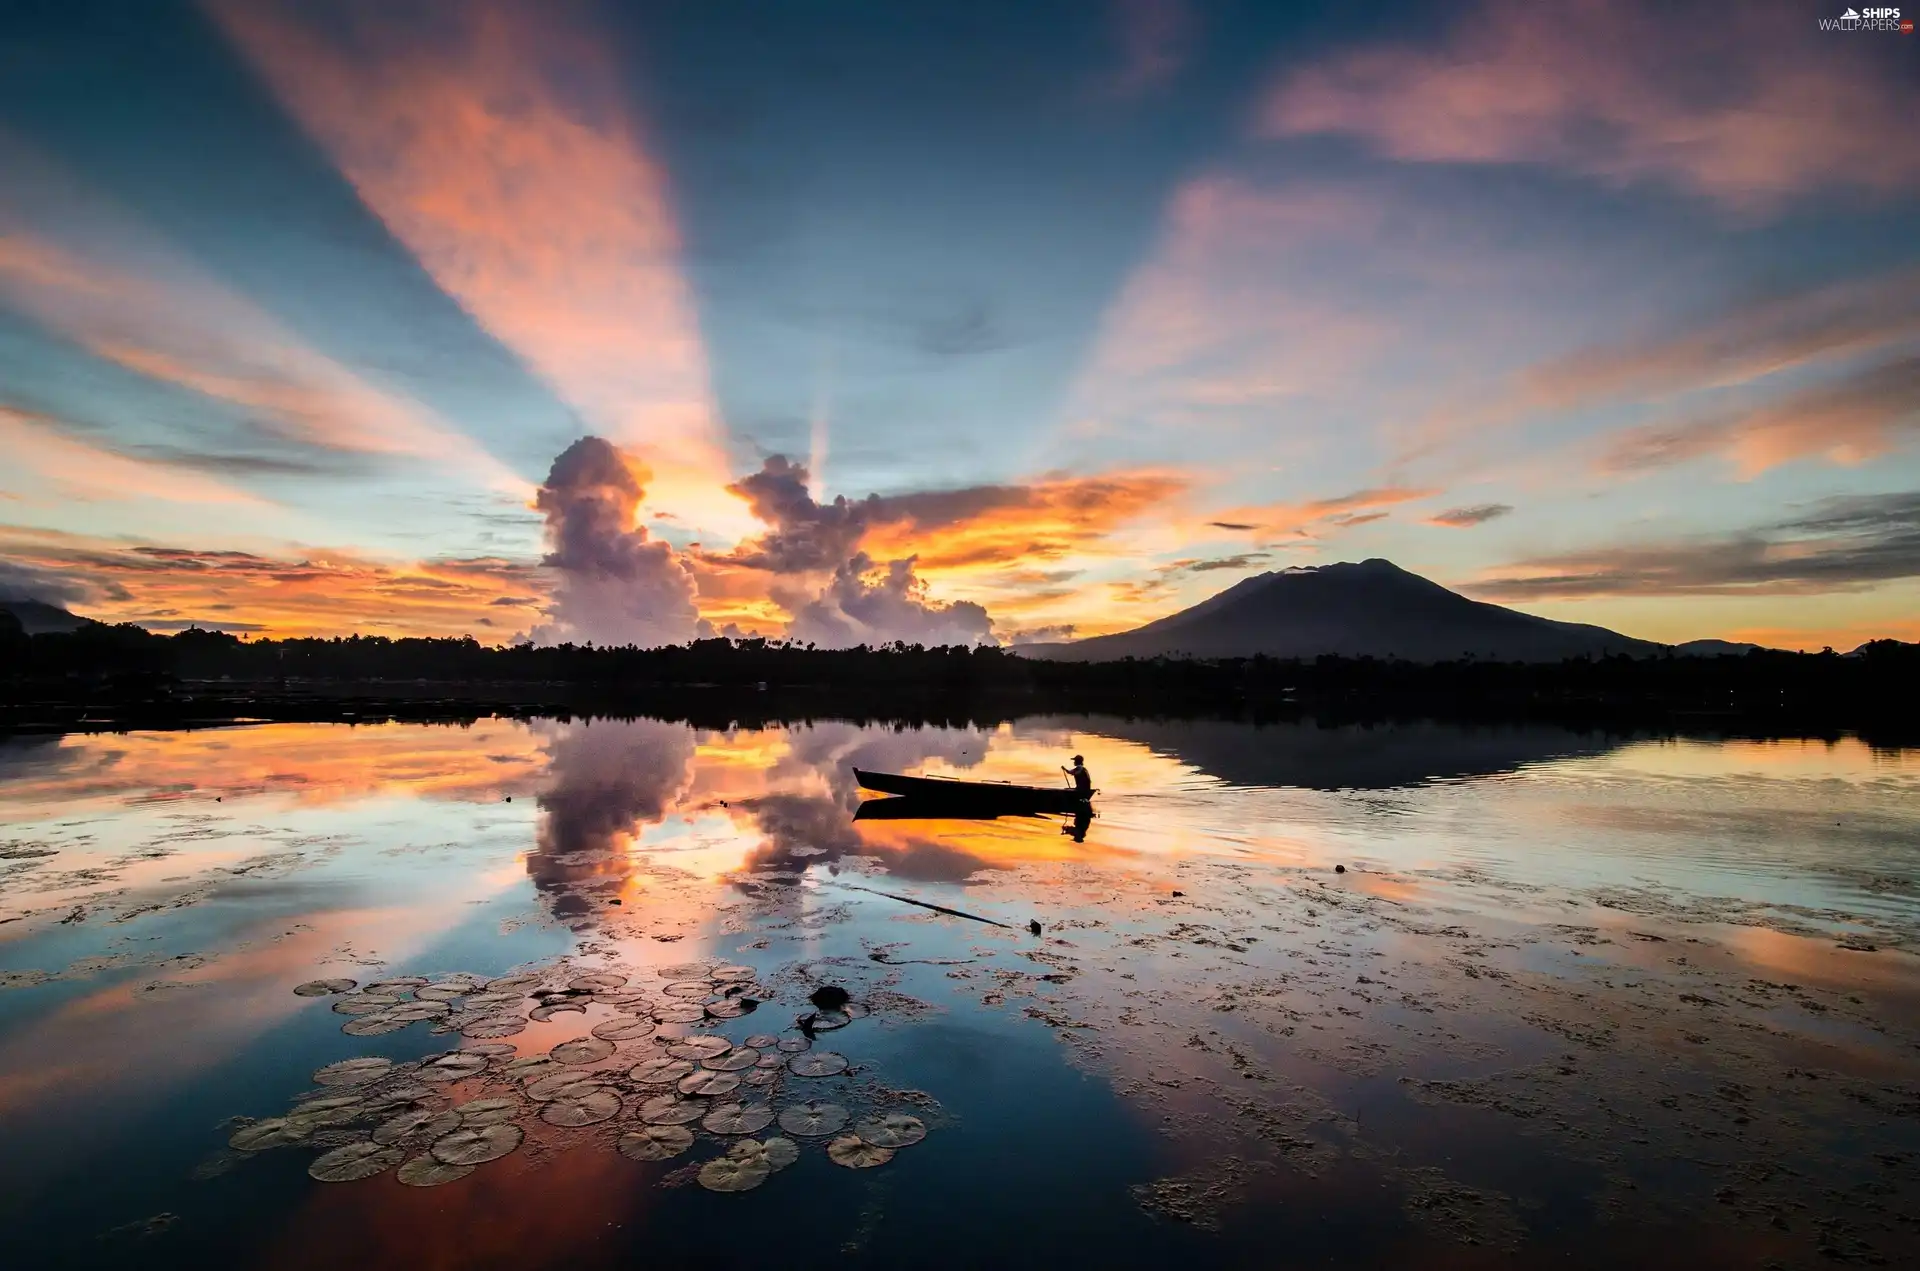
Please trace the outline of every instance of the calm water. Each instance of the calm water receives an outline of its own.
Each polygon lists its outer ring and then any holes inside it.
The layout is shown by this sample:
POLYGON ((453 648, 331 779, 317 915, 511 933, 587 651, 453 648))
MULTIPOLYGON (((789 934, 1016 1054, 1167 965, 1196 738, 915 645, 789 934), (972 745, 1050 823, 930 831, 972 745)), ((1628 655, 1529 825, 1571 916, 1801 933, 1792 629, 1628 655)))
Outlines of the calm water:
POLYGON ((715 734, 655 720, 376 727, 297 726, 0 741, 0 1240, 8 1265, 349 1267, 1157 1265, 1179 1257, 1225 1266, 1799 1265, 1920 1259, 1920 751, 1876 752, 1853 740, 1712 743, 1419 725, 1367 730, 1038 718, 995 730, 820 725, 715 734), (851 766, 1048 782, 1077 750, 1105 792, 1083 834, 1057 817, 964 822, 858 819, 851 766), (848 1125, 820 1136, 755 1123, 807 1101, 846 1108, 848 1125), (809 1040, 796 1025, 821 984, 852 994, 809 1040), (429 1168, 479 1140, 477 1168, 429 1168), (696 1069, 718 1092, 673 1100, 696 1069), (350 992, 298 995, 316 980, 353 981, 350 992), (319 1073, 355 1056, 394 1062, 319 1073), (688 1116, 687 1135, 643 1128, 688 1116))

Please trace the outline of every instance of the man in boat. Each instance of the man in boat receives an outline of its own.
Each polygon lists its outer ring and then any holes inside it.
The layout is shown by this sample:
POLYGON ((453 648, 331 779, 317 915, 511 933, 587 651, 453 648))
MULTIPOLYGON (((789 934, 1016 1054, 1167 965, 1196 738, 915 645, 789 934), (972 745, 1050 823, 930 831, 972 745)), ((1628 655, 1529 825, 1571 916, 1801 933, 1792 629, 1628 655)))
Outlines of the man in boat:
POLYGON ((1090 798, 1093 792, 1092 778, 1081 755, 1074 755, 1072 759, 1072 767, 1063 767, 1062 771, 1072 777, 1076 793, 1083 798, 1090 798))

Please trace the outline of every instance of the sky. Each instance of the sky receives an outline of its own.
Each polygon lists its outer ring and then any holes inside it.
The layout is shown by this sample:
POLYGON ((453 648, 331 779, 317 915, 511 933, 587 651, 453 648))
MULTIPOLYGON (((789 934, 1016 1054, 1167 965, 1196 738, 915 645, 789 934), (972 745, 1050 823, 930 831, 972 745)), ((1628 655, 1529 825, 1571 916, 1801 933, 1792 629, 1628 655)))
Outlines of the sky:
POLYGON ((0 591, 154 629, 660 643, 723 632, 836 644, 1052 640, 1132 628, 1263 571, 1382 556, 1477 598, 1666 642, 1720 636, 1809 649, 1920 634, 1920 40, 1897 31, 1821 30, 1840 4, 1492 3, 1374 6, 1148 0, 952 4, 349 0, 11 0, 0 23, 0 591))

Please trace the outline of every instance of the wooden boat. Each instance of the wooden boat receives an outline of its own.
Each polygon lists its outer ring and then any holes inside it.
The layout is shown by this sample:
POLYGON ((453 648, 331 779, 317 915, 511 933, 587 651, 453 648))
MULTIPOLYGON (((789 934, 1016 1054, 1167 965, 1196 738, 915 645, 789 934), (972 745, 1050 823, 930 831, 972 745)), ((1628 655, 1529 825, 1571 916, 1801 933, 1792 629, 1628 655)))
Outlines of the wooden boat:
POLYGON ((978 782, 939 777, 920 777, 853 769, 858 784, 865 789, 912 800, 916 807, 1007 813, 1055 812, 1072 813, 1088 807, 1091 798, 1071 789, 1029 786, 1003 782, 978 782))

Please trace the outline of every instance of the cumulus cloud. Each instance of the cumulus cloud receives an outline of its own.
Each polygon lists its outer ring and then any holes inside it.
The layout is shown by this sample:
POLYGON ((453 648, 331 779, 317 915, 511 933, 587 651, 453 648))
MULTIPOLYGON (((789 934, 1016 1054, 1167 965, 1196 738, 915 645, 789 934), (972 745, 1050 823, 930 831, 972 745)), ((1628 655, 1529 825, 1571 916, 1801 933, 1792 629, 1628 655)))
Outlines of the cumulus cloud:
POLYGON ((645 471, 605 439, 588 435, 575 442, 555 460, 535 503, 546 518, 550 550, 542 561, 556 576, 549 612, 550 621, 534 630, 536 644, 572 640, 599 644, 655 646, 691 640, 697 628, 693 576, 667 543, 653 539, 635 520, 644 492, 645 471))
POLYGON ((1444 510, 1429 518, 1428 523, 1435 525, 1456 528, 1470 528, 1507 515, 1515 509, 1510 505, 1499 503, 1483 503, 1444 510))
POLYGON ((1335 134, 1357 137, 1390 158, 1427 162, 1548 164, 1617 184, 1656 180, 1746 213, 1769 212, 1795 197, 1843 188, 1887 195, 1920 187, 1920 156, 1905 124, 1920 106, 1892 51, 1871 39, 1819 38, 1807 5, 1769 2, 1743 5, 1737 23, 1724 22, 1717 7, 1688 12, 1667 3, 1578 0, 1553 5, 1490 0, 1435 44, 1368 46, 1288 75, 1264 104, 1260 127, 1271 136, 1335 134))
POLYGON ((911 557, 878 564, 862 552, 836 568, 829 583, 817 596, 794 607, 789 629, 790 639, 834 648, 901 641, 932 646, 993 643, 992 621, 983 605, 966 601, 944 603, 928 597, 926 585, 914 572, 915 559, 911 557))

